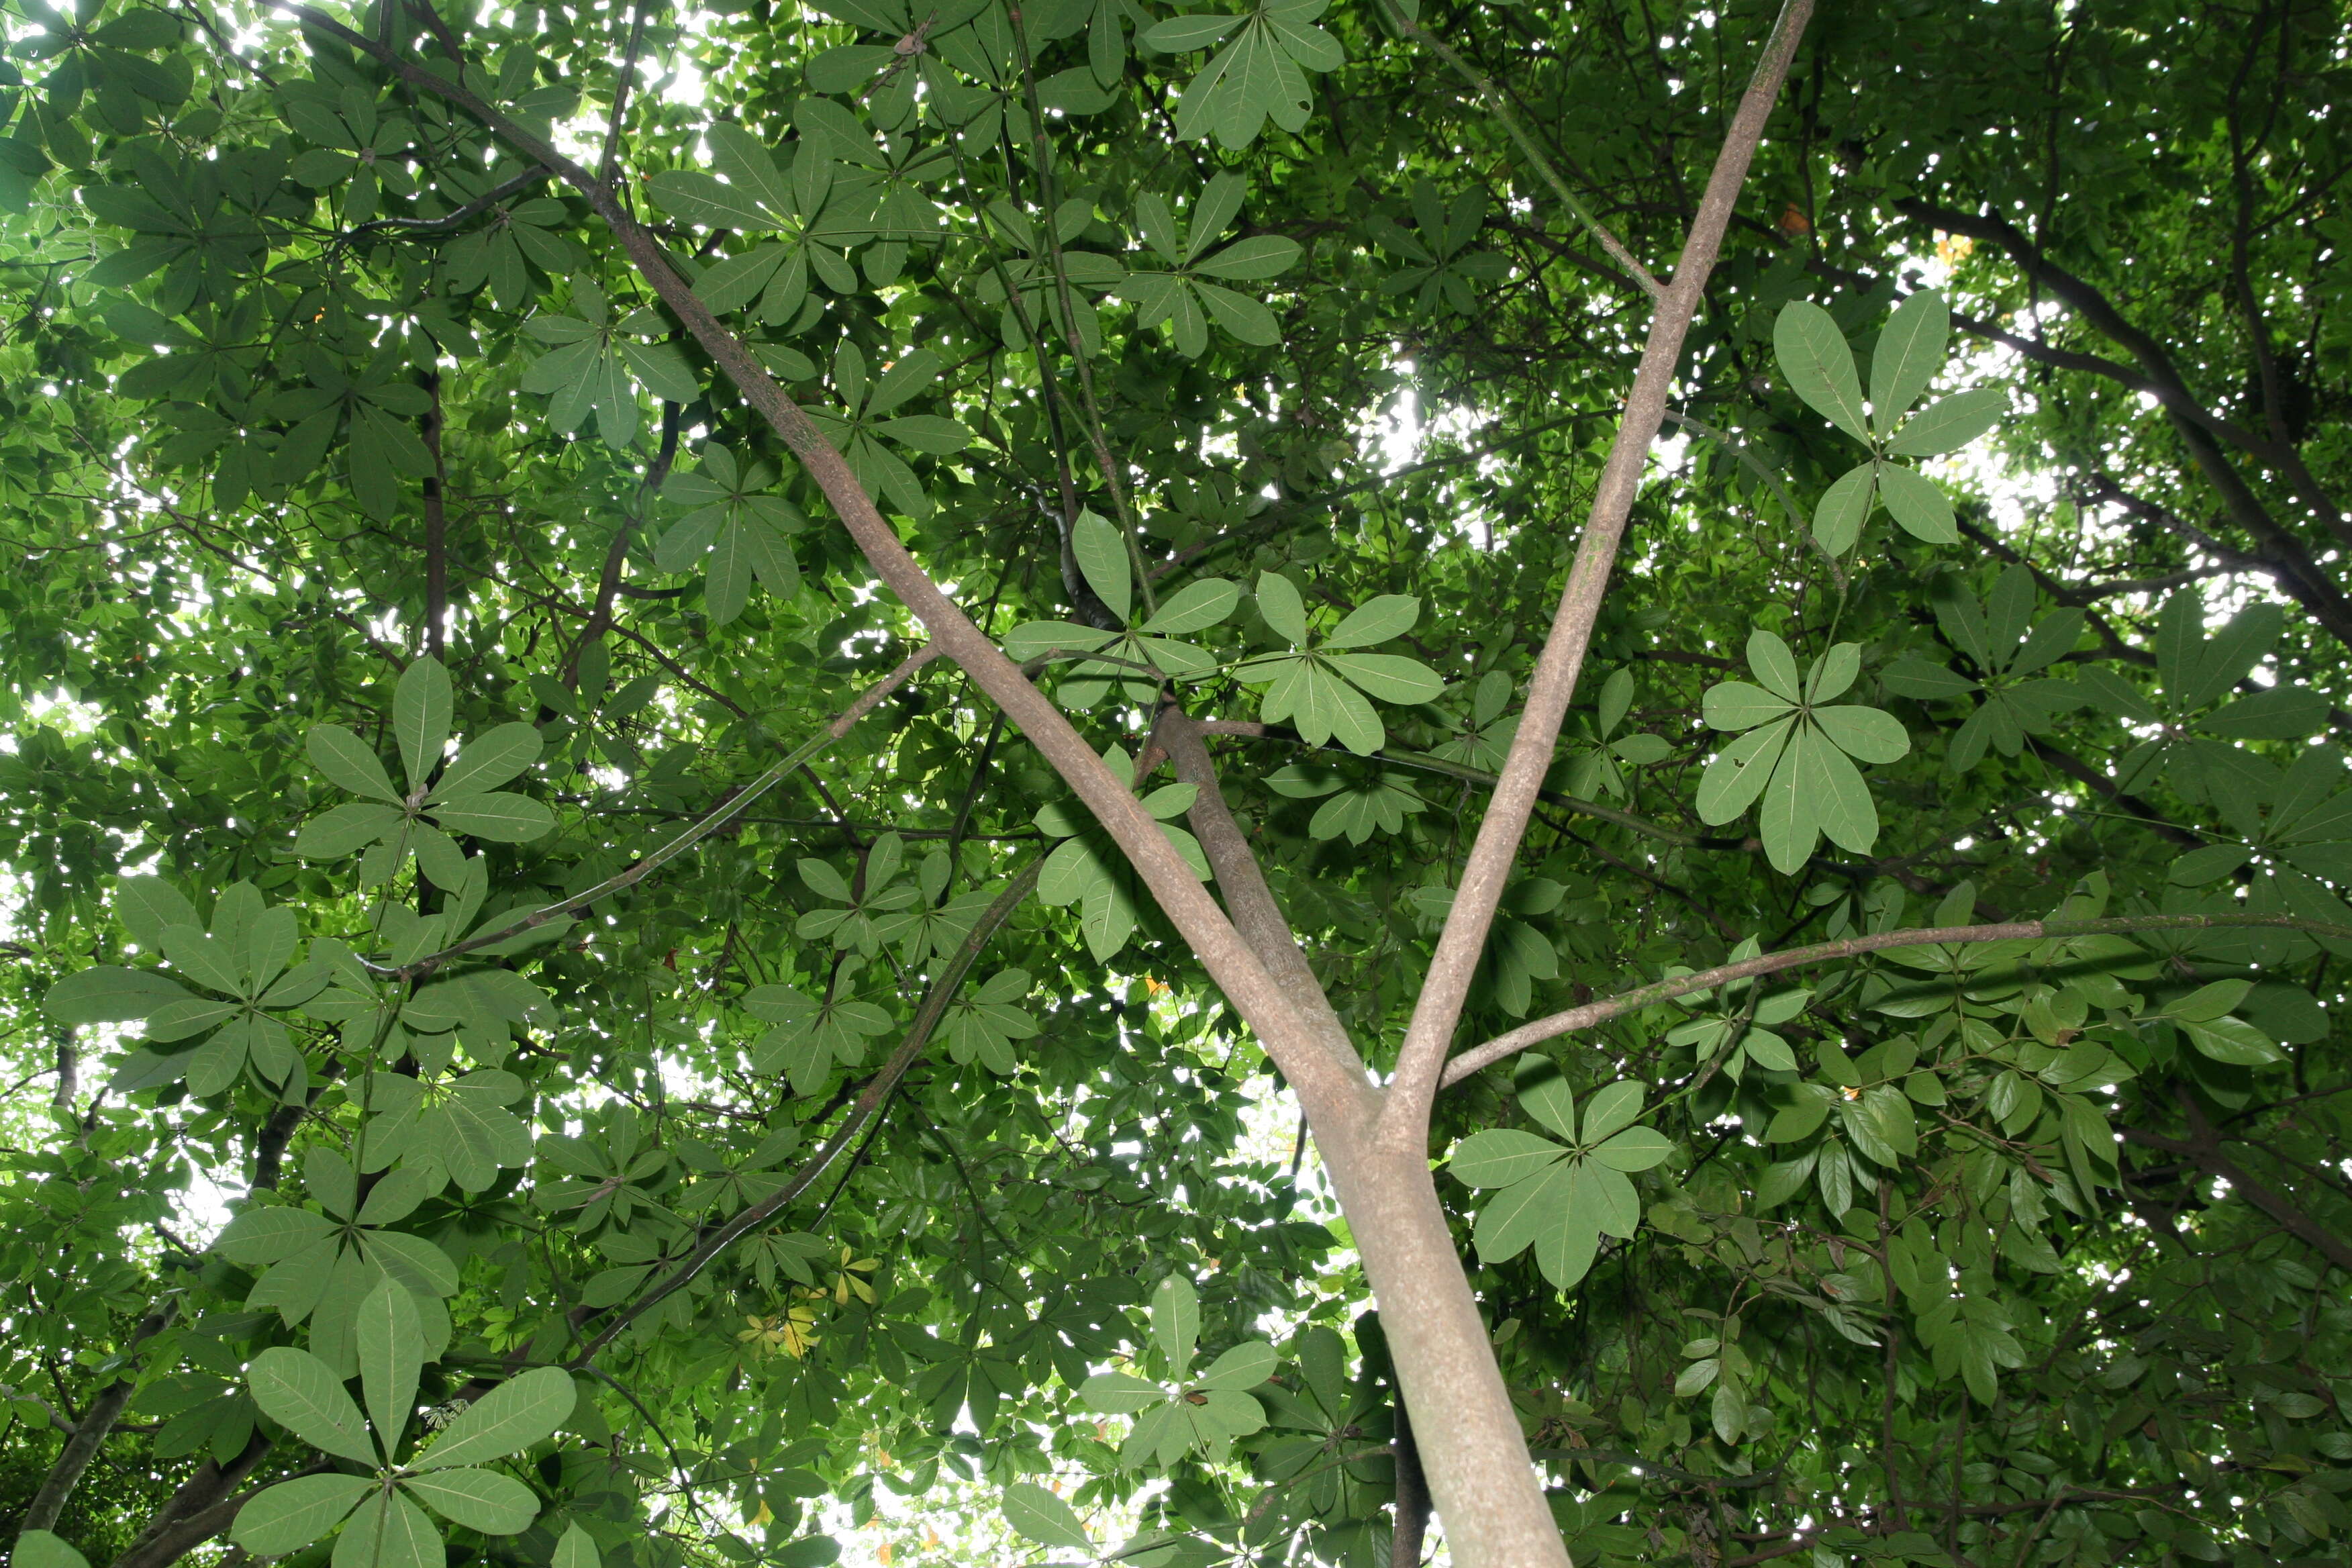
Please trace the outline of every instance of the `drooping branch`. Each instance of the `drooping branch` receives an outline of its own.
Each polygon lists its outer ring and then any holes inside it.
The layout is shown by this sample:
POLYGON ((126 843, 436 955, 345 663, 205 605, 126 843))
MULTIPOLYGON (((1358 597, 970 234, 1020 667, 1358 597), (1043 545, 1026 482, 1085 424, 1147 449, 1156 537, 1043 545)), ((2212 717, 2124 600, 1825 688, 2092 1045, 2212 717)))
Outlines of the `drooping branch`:
POLYGON ((1425 1142, 1428 1113, 1449 1046, 1565 718, 1652 446, 1663 421, 1676 365, 1775 100, 1811 12, 1811 0, 1788 0, 1724 141, 1670 284, 1657 306, 1634 383, 1600 480, 1569 579, 1530 681, 1526 704, 1498 784, 1488 804, 1402 1043, 1391 1101, 1382 1113, 1380 1134, 1388 1144, 1418 1148, 1425 1142))
POLYGON ((2012 941, 2036 942, 2091 935, 2254 928, 2289 931, 2336 940, 2352 940, 2352 927, 2284 915, 2217 913, 2116 917, 2085 921, 2048 920, 1914 929, 1857 936, 1759 956, 1660 981, 1538 1019, 1458 1055, 1445 1064, 1442 1081, 1447 1087, 1531 1046, 1675 998, 1709 991, 1726 984, 1889 950, 2012 941))
POLYGON ((877 1115, 929 1041, 986 943, 1034 890, 1043 860, 1033 860, 981 915, 931 984, 899 1045, 852 1102, 850 1110, 824 1143, 779 1189, 712 1228, 694 1249, 603 1325, 570 1364, 583 1368, 641 1315, 694 1279, 736 1240, 771 1220, 817 1182, 877 1115))

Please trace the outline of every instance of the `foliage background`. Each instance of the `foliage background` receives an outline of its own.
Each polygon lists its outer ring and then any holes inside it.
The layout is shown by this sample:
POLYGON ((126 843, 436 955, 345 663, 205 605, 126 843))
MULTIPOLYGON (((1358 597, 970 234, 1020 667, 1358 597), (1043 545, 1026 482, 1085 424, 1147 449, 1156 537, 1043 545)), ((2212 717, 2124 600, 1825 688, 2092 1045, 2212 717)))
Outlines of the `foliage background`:
MULTIPOLYGON (((252 1291, 289 1255, 219 1238, 224 1210, 336 1225, 336 1159, 426 1190, 372 1245, 437 1251, 415 1293, 448 1319, 420 1405, 477 1399, 526 1363, 578 1369, 571 1424, 508 1467, 541 1510, 529 1530, 452 1534, 453 1552, 548 1563, 576 1522, 616 1563, 829 1562, 835 1550, 997 1558, 1005 1487, 1052 1478, 1095 1529, 1168 1537, 1169 1560, 1377 1561, 1389 1550, 1400 1449, 1371 1305, 1312 1172, 1284 1142, 1279 1085, 1034 752, 942 664, 818 750, 912 637, 811 486, 649 298, 583 205, 462 116, 278 13, 22 3, 0 91, 0 832, 12 887, 0 1506, 21 1510, 50 1471, 65 1426, 129 1385, 95 1466, 55 1528, 93 1562, 170 1561, 148 1523, 313 1462, 311 1448, 264 1418, 242 1369, 266 1345, 335 1353, 335 1330, 252 1291), (139 1055, 142 1010, 40 1000, 96 964, 159 973, 185 899, 225 948, 250 889, 289 911, 315 982, 284 1006, 139 1055), (1279 1381, 1254 1385, 1265 1428, 1139 1468, 1076 1393, 1113 1362, 1181 1378, 1162 1342, 1159 1282, 1199 1287, 1202 1359, 1265 1337, 1279 1381), (321 725, 348 730, 400 798, 438 756, 426 656, 448 670, 446 730, 522 725, 520 805, 364 853, 347 779, 314 763, 321 725), (593 889, 758 784, 761 793, 658 870, 391 1021, 354 952, 397 965, 462 928, 593 889), (730 1215, 791 1194, 669 1294, 651 1296, 730 1215), (966 999, 927 1043, 924 997, 966 999)), ((1412 1003, 1646 323, 1647 301, 1561 198, 1664 269, 1769 18, 1741 7, 1269 5, 1215 30, 1128 0, 923 16, 867 1, 688 13, 583 5, 449 17, 477 85, 611 170, 700 288, 754 339, 939 579, 999 637, 1052 621, 1103 633, 1222 578, 1244 591, 1177 689, 1218 742, 1228 796, 1354 1035, 1380 1064, 1412 1003), (1268 667, 1387 595, 1417 602, 1374 651, 1434 674, 1267 710, 1268 667), (709 181, 738 125, 791 147, 740 224, 709 181)), ((1476 1038, 1658 976, 1855 931, 2063 913, 2274 910, 2345 927, 2346 26, 2339 7, 1829 6, 1813 26, 1682 365, 1663 447, 1470 1020, 1476 1038), (1809 300, 1856 345, 1865 374, 1889 310, 1939 284, 1959 350, 1937 392, 1989 386, 2005 416, 1987 446, 1923 466, 1957 510, 1954 542, 1878 514, 1831 558, 1812 539, 1816 506, 1862 455, 1797 391, 1775 326, 1809 300), (1705 811, 1700 779, 1725 735, 1708 693, 1746 679, 1751 635, 1859 647, 1855 697, 1896 717, 1909 740, 1866 773, 1877 826, 1794 847, 1760 818, 1705 811)), ((1641 1208, 1578 1270, 1477 1239, 1484 1204, 1440 1178, 1576 1561, 2055 1563, 2334 1561, 2352 1436, 2342 1418, 2352 1193, 2345 1184, 2340 935, 2260 931, 1891 955, 1629 1015, 1543 1052, 1589 1106, 1601 1087, 1636 1079, 1665 1161, 1631 1176, 1641 1208)), ((1433 1157, 1471 1135, 1549 1126, 1490 1070, 1442 1100, 1433 1157)), ((1144 747, 1129 666, 1062 671, 1091 740, 1144 747)), ((410 14, 348 19, 444 61, 410 14)))

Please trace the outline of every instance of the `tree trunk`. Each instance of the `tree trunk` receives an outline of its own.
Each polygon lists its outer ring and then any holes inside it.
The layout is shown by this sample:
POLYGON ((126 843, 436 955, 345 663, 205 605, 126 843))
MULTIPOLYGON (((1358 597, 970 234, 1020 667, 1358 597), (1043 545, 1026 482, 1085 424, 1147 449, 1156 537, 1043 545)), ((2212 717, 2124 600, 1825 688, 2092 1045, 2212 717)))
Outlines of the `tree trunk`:
POLYGON ((1456 1568, 1569 1568, 1570 1561, 1532 1461, 1423 1155, 1350 1148, 1349 1139, 1324 1142, 1325 1158, 1378 1302, 1380 1321, 1414 1428, 1426 1482, 1456 1568))

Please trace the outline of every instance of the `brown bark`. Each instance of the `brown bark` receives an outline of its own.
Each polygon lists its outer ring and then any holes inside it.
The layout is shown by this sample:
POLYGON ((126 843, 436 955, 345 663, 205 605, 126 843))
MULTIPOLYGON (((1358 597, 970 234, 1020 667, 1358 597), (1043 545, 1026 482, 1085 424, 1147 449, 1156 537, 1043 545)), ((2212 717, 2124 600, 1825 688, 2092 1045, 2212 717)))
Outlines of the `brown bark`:
POLYGON ((2208 1174, 2228 1183, 2232 1190, 2289 1233, 2313 1247, 2336 1267, 2352 1275, 2352 1242, 2322 1224, 2289 1198, 2263 1184, 2223 1152, 2224 1141, 2190 1094, 2184 1089, 2179 1096, 2191 1131, 2188 1138, 2178 1138, 2137 1129, 2119 1129, 2124 1140, 2189 1160, 2208 1174))
MULTIPOLYGON (((26 1510, 20 1525, 21 1531, 51 1531, 69 1498, 121 1415, 137 1386, 135 1366, 125 1365, 122 1375, 95 1396, 64 1445, 58 1458, 26 1510)), ((142 1319, 133 1331, 125 1350, 131 1352, 162 1331, 176 1313, 178 1300, 173 1297, 142 1319)))

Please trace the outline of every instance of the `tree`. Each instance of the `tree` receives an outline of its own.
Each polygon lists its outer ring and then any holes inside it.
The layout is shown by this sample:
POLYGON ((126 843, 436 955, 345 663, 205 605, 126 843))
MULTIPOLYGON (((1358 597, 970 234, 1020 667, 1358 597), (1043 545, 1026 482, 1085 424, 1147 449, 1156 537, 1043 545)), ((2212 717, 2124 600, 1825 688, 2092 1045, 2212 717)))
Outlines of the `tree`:
POLYGON ((1228 15, 1108 0, 705 11, 24 4, 0 148, 10 341, 7 492, 5 853, 21 887, 10 987, 8 1517, 20 1564, 141 1568, 224 1552, 367 1565, 827 1563, 857 1531, 951 1528, 922 1551, 1177 1562, 1421 1562, 1433 1513, 1455 1563, 2322 1562, 2352 1521, 2342 1391, 2352 1238, 2334 962, 2352 945, 2343 590, 2342 17, 2324 8, 1722 13, 1273 2, 1228 15))

